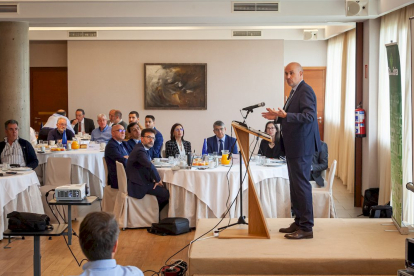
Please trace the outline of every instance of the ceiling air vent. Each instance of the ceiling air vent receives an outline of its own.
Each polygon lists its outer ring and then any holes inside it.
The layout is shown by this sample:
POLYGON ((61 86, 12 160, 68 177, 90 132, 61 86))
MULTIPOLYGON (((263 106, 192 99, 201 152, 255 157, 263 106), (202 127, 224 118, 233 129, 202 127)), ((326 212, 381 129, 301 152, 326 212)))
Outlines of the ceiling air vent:
POLYGON ((17 13, 18 11, 18 5, 16 4, 0 4, 0 13, 17 13))
POLYGON ((233 31, 232 34, 233 37, 241 37, 250 36, 261 37, 262 33, 261 31, 255 30, 251 31, 243 30, 239 30, 237 31, 233 31))
POLYGON ((278 12, 279 10, 279 2, 233 2, 233 12, 278 12))
POLYGON ((88 37, 97 37, 97 32, 95 31, 70 31, 69 33, 69 37, 77 38, 88 37))

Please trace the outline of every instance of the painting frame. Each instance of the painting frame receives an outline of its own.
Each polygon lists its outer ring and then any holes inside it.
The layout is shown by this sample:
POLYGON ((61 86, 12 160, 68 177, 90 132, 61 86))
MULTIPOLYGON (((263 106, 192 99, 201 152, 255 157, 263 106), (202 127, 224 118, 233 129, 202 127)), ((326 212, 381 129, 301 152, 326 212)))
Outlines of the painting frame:
POLYGON ((144 109, 149 110, 207 110, 207 63, 144 63, 144 109))

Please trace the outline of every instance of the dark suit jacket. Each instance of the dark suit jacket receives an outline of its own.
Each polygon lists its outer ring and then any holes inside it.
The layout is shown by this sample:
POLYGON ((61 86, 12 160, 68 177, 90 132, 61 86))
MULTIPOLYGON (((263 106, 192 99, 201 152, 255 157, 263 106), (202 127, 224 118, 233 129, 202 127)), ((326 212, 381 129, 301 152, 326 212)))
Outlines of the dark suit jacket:
POLYGON ((161 151, 163 143, 163 137, 161 133, 155 127, 154 129, 156 132, 155 136, 156 140, 155 139, 154 145, 152 149, 153 149, 155 158, 160 158, 161 156, 161 151))
MULTIPOLYGON (((209 153, 218 152, 218 154, 221 155, 222 153, 218 151, 218 145, 217 141, 216 136, 212 136, 207 139, 207 152, 209 153)), ((225 147, 222 149, 231 151, 231 149, 236 139, 227 135, 224 136, 226 137, 225 139, 223 147, 225 147)), ((236 142, 233 149, 233 154, 237 154, 238 153, 237 142, 236 142)))
POLYGON ((316 101, 316 97, 314 91, 309 85, 302 81, 288 104, 284 109, 287 114, 287 118, 279 118, 276 123, 281 123, 281 144, 287 158, 295 158, 304 156, 313 155, 315 151, 319 151, 320 145, 320 138, 317 120, 316 101))
MULTIPOLYGON (((91 133, 95 128, 94 122, 93 120, 88 118, 84 118, 85 131, 87 134, 91 134, 91 133)), ((79 127, 78 124, 80 123, 77 123, 74 127, 75 134, 78 134, 79 130, 78 132, 79 127)), ((71 124, 73 121, 72 119, 71 124)))
POLYGON ((135 146, 130 155, 127 162, 126 169, 126 173, 128 181, 127 188, 129 196, 140 199, 144 197, 148 189, 147 185, 155 182, 159 182, 161 179, 155 167, 149 160, 144 146, 140 143, 135 146))
POLYGON ((324 180, 321 175, 322 171, 326 170, 328 167, 328 148, 326 143, 322 141, 321 141, 320 145, 321 145, 319 152, 315 152, 313 156, 312 165, 313 171, 312 169, 311 175, 311 179, 309 180, 315 180, 318 185, 322 187, 324 186, 324 180))
MULTIPOLYGON (((176 154, 180 154, 180 153, 179 149, 175 140, 170 140, 165 143, 166 150, 166 157, 173 156, 175 157, 176 154)), ((188 141, 182 140, 182 141, 186 154, 191 153, 191 143, 188 141)))
MULTIPOLYGON (((128 124, 124 121, 123 120, 119 123, 116 123, 122 125, 124 128, 126 132, 127 130, 127 128, 128 124)), ((115 125, 117 124, 113 124, 113 126, 115 125)))
MULTIPOLYGON (((149 155, 152 161, 154 158, 158 158, 159 157, 155 156, 155 153, 152 147, 148 150, 149 154, 149 155)), ((127 141, 127 143, 130 145, 131 149, 132 151, 136 145, 137 145, 133 139, 132 138, 127 141)), ((140 140, 138 144, 141 144, 141 142, 140 140)))
MULTIPOLYGON (((22 149, 24 159, 27 167, 34 169, 38 166, 38 160, 34 149, 30 142, 21 138, 18 138, 18 142, 20 145, 22 149)), ((3 151, 7 142, 3 141, 1 142, 0 143, 0 156, 3 151)), ((2 163, 0 157, 0 164, 2 163)))
MULTIPOLYGON (((52 129, 52 130, 48 132, 48 136, 47 139, 48 141, 52 140, 56 141, 62 139, 63 137, 63 133, 61 134, 57 129, 52 129)), ((66 135, 67 141, 72 140, 72 139, 74 136, 73 132, 68 129, 66 129, 66 135)))
MULTIPOLYGON (((108 185, 111 185, 112 188, 117 189, 118 189, 118 183, 116 169, 116 161, 122 163, 125 168, 127 161, 128 160, 124 158, 124 154, 120 144, 115 140, 112 137, 108 142, 106 147, 105 148, 105 159, 107 164, 108 170, 108 185)), ((124 147, 128 154, 130 154, 132 150, 132 149, 129 144, 128 144, 124 141, 121 143, 125 146, 124 147)))

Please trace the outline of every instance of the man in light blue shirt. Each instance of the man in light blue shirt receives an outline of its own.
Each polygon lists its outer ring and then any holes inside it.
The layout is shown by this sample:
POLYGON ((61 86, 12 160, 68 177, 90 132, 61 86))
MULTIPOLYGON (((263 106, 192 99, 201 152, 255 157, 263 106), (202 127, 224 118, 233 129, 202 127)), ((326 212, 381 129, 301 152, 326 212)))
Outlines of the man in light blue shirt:
POLYGON ((104 212, 92 212, 85 217, 80 226, 79 232, 79 240, 81 248, 88 261, 83 267, 84 272, 80 276, 144 276, 141 270, 133 266, 123 266, 117 265, 114 256, 118 247, 118 242, 119 228, 114 215, 104 212))
POLYGON ((108 141, 112 138, 111 127, 107 125, 107 119, 105 114, 99 114, 97 117, 98 128, 94 129, 91 134, 91 141, 95 141, 99 143, 108 143, 108 141))

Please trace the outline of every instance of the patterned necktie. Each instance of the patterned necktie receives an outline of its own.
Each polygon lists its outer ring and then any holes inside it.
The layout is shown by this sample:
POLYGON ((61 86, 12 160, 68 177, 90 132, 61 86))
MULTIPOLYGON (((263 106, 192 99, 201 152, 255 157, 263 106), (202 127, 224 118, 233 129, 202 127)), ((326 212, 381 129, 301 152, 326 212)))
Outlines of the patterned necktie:
POLYGON ((122 143, 120 145, 122 149, 123 153, 124 156, 128 155, 128 154, 124 147, 122 143))
POLYGON ((285 111, 285 109, 288 105, 288 104, 292 97, 295 91, 295 90, 292 89, 288 98, 286 101, 286 102, 283 108, 285 111))
POLYGON ((222 154, 222 150, 224 149, 223 146, 223 140, 221 139, 219 139, 219 144, 220 142, 219 149, 219 154, 222 154))

